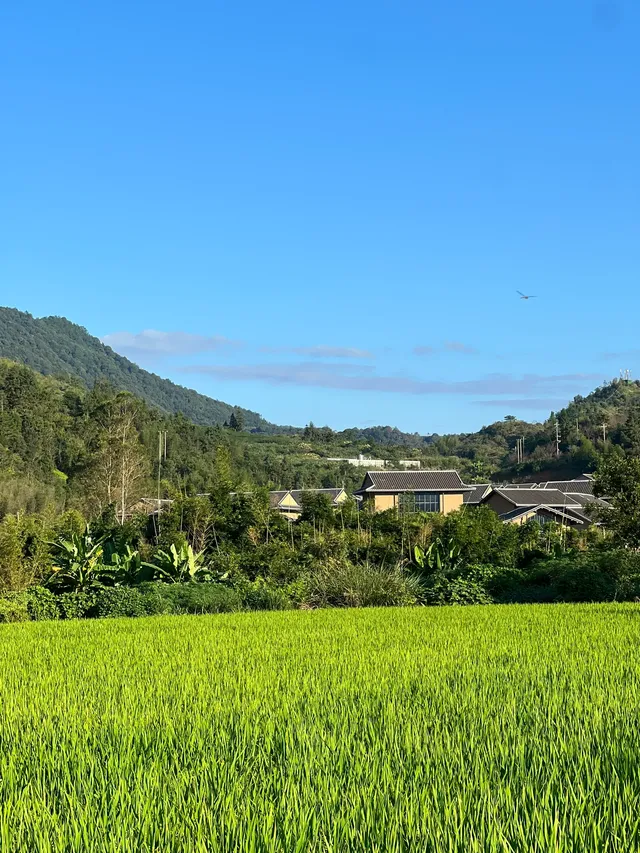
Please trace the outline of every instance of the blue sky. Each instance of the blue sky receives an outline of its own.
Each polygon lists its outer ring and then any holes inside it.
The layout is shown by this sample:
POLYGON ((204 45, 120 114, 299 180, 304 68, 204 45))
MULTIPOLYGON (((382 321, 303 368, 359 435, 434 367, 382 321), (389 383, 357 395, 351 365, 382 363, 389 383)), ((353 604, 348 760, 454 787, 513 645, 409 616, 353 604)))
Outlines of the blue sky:
POLYGON ((510 413, 536 420, 625 367, 640 375, 637 317, 640 306, 640 110, 640 4, 633 2, 461 2, 457 0, 318 2, 32 2, 0 6, 0 97, 3 119, 0 140, 0 303, 42 315, 66 315, 147 368, 218 398, 254 409, 276 423, 327 423, 336 428, 382 423, 421 433, 472 430, 510 413), (538 295, 522 302, 515 290, 538 295))

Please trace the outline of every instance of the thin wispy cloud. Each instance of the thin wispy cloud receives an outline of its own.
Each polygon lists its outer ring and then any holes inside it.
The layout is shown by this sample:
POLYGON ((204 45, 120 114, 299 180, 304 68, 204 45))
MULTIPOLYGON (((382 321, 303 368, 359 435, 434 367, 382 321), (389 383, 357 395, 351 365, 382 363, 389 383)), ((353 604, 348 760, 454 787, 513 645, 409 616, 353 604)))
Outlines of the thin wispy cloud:
POLYGON ((640 357, 640 349, 630 349, 625 351, 613 352, 608 352, 602 353, 602 358, 609 360, 631 359, 640 357))
POLYGON ((320 387, 341 390, 419 395, 531 395, 567 385, 567 393, 571 394, 576 384, 603 378, 593 374, 562 374, 549 376, 530 374, 519 377, 507 374, 493 374, 477 379, 462 381, 450 381, 424 380, 403 376, 387 376, 375 374, 373 367, 338 364, 305 362, 292 364, 200 365, 179 367, 179 371, 186 374, 209 376, 218 380, 257 382, 278 386, 320 387))
POLYGON ((464 354, 473 354, 478 353, 476 349, 461 342, 457 341, 446 341, 444 344, 444 349, 449 352, 461 353, 464 354))
POLYGON ((414 355, 421 356, 431 356, 441 352, 446 352, 470 355, 479 353, 475 348, 458 341, 445 341, 442 346, 424 345, 416 345, 412 351, 414 355))
POLYGON ((353 347, 321 345, 313 346, 281 347, 264 346, 260 348, 261 352, 276 354, 283 354, 288 353, 305 357, 314 358, 363 359, 370 359, 374 357, 370 351, 353 347))
POLYGON ((206 336, 179 331, 173 332, 166 332, 150 329, 135 333, 124 331, 108 334, 100 339, 103 343, 121 354, 147 357, 145 358, 190 355, 199 353, 216 351, 226 348, 238 348, 242 343, 220 336, 206 336))
POLYGON ((521 410, 555 411, 567 405, 568 398, 539 398, 517 399, 511 399, 499 398, 501 399, 479 400, 474 400, 472 405, 521 410))

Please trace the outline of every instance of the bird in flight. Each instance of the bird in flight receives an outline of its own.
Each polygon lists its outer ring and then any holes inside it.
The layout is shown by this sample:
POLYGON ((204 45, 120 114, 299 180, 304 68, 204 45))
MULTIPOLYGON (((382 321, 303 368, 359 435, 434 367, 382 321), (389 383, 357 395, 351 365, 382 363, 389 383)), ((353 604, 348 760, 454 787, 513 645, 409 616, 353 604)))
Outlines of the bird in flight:
POLYGON ((521 292, 522 291, 517 290, 518 295, 519 294, 521 299, 527 300, 531 298, 538 298, 534 295, 526 295, 521 292))

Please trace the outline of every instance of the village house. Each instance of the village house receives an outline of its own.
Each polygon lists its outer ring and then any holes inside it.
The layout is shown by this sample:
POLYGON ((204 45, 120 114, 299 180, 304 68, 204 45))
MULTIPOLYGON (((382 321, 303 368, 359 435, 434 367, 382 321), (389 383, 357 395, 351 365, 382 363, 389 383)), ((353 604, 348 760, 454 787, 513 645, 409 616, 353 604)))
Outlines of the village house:
POLYGON ((291 521, 297 520, 300 516, 303 510, 304 494, 321 494, 326 496, 331 502, 334 507, 337 508, 348 499, 348 495, 344 488, 325 488, 323 489, 305 489, 283 490, 271 491, 269 494, 271 507, 279 511, 291 521))
POLYGON ((564 492, 554 488, 531 487, 525 488, 508 486, 504 487, 492 487, 482 498, 480 503, 487 505, 505 522, 521 525, 533 518, 541 523, 553 521, 569 526, 587 526, 593 522, 583 509, 589 502, 593 502, 595 498, 587 496, 586 501, 570 492, 564 492))
POLYGON ((361 498, 363 506, 370 506, 377 512, 395 508, 405 512, 440 512, 445 514, 457 509, 463 505, 465 495, 473 491, 473 487, 464 485, 457 471, 453 470, 405 470, 401 471, 367 471, 361 488, 354 495, 361 498))

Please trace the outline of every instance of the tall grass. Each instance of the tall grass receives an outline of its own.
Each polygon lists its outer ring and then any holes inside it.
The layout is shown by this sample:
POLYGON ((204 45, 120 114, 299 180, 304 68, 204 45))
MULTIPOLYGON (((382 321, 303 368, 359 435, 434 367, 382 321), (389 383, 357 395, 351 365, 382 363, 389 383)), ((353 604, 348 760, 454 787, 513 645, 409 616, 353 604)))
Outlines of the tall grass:
POLYGON ((177 851, 479 851, 632 851, 640 849, 640 609, 632 605, 558 605, 274 613, 0 625, 0 850, 68 853, 177 851))

